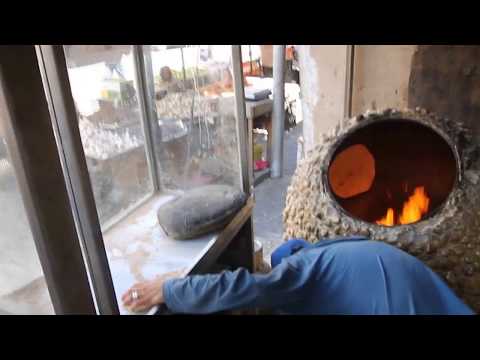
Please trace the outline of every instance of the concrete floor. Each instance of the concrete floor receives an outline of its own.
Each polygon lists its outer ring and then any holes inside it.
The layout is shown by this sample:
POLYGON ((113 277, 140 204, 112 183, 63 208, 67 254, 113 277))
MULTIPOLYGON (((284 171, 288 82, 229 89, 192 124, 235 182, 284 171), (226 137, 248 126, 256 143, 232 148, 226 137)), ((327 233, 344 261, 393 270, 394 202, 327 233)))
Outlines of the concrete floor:
POLYGON ((0 166, 0 298, 0 314, 49 314, 54 312, 51 304, 37 253, 26 214, 12 167, 6 159, 0 159, 0 166))
POLYGON ((270 256, 272 251, 283 242, 283 230, 282 213, 285 205, 286 191, 296 167, 297 157, 297 140, 302 134, 302 123, 301 123, 284 135, 284 173, 282 178, 275 179, 269 178, 264 181, 255 187, 255 205, 253 213, 254 233, 255 239, 261 242, 263 246, 263 253, 265 261, 270 262, 270 256))

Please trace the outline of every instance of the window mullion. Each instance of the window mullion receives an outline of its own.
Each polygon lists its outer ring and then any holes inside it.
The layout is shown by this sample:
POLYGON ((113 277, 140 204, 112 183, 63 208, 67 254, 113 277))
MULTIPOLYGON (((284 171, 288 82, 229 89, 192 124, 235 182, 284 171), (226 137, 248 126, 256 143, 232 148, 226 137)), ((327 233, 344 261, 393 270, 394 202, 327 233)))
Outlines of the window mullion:
POLYGON ((153 101, 154 97, 154 93, 152 93, 153 78, 151 66, 150 54, 148 51, 144 53, 142 44, 133 46, 135 78, 141 108, 142 126, 145 139, 147 159, 150 172, 150 176, 153 184, 154 192, 159 191, 161 187, 160 184, 159 173, 155 155, 154 139, 155 129, 154 124, 158 121, 153 101))

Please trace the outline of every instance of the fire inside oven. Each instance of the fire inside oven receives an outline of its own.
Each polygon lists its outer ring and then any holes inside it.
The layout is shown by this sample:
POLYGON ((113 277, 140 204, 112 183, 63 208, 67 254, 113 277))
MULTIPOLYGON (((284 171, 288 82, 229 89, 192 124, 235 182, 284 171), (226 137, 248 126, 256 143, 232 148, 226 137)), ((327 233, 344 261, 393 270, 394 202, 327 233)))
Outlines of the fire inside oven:
POLYGON ((448 142, 433 129, 410 120, 386 120, 372 123, 358 129, 343 139, 333 155, 328 170, 329 187, 339 205, 350 215, 364 221, 383 226, 393 226, 411 224, 426 218, 442 205, 450 193, 455 183, 457 171, 455 156, 448 142))

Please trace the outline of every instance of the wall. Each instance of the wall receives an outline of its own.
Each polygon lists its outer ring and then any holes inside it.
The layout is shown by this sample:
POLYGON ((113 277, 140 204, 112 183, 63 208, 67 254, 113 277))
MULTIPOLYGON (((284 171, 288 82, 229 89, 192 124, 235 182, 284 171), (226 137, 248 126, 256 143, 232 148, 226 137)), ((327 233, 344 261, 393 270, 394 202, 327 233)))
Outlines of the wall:
POLYGON ((296 47, 298 52, 300 72, 301 94, 303 117, 304 152, 308 151, 314 147, 320 140, 322 134, 341 122, 345 114, 345 91, 347 68, 347 45, 300 45, 296 47))
POLYGON ((261 45, 260 48, 260 54, 262 65, 262 66, 269 67, 273 67, 273 45, 261 45))
MULTIPOLYGON (((353 69, 353 83, 351 104, 353 116, 371 109, 423 107, 440 115, 462 120, 480 136, 480 68, 480 46, 412 45, 356 45, 353 69)), ((303 121, 304 153, 314 147, 321 139, 321 135, 327 132, 349 115, 345 108, 348 45, 297 45, 300 74, 303 121)))
POLYGON ((480 136, 480 67, 480 46, 438 45, 377 45, 373 46, 355 46, 355 55, 352 100, 352 116, 370 109, 379 109, 391 107, 400 108, 409 108, 422 107, 439 115, 461 120, 467 124, 476 134, 480 136))
POLYGON ((480 46, 420 45, 413 58, 409 83, 409 95, 408 102, 410 107, 422 107, 454 120, 460 120, 473 130, 474 134, 480 137, 480 46))
POLYGON ((417 49, 417 45, 356 45, 355 49, 352 97, 352 116, 362 113, 369 109, 381 109, 391 107, 402 108, 406 108, 408 104, 408 89, 411 65, 413 55, 417 49))

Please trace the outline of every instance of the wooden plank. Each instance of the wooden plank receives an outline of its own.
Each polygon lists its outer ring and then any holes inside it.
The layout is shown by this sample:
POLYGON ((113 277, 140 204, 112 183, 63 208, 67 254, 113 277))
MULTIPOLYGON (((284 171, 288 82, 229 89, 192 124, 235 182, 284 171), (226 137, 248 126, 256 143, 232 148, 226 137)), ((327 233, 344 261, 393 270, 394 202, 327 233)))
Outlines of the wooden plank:
MULTIPOLYGON (((250 197, 245 205, 227 226, 218 236, 215 242, 205 252, 201 258, 188 272, 190 274, 206 272, 210 266, 214 264, 214 263, 247 221, 248 221, 252 214, 254 203, 253 197, 250 197)), ((252 257, 253 255, 253 249, 252 251, 252 257)))

